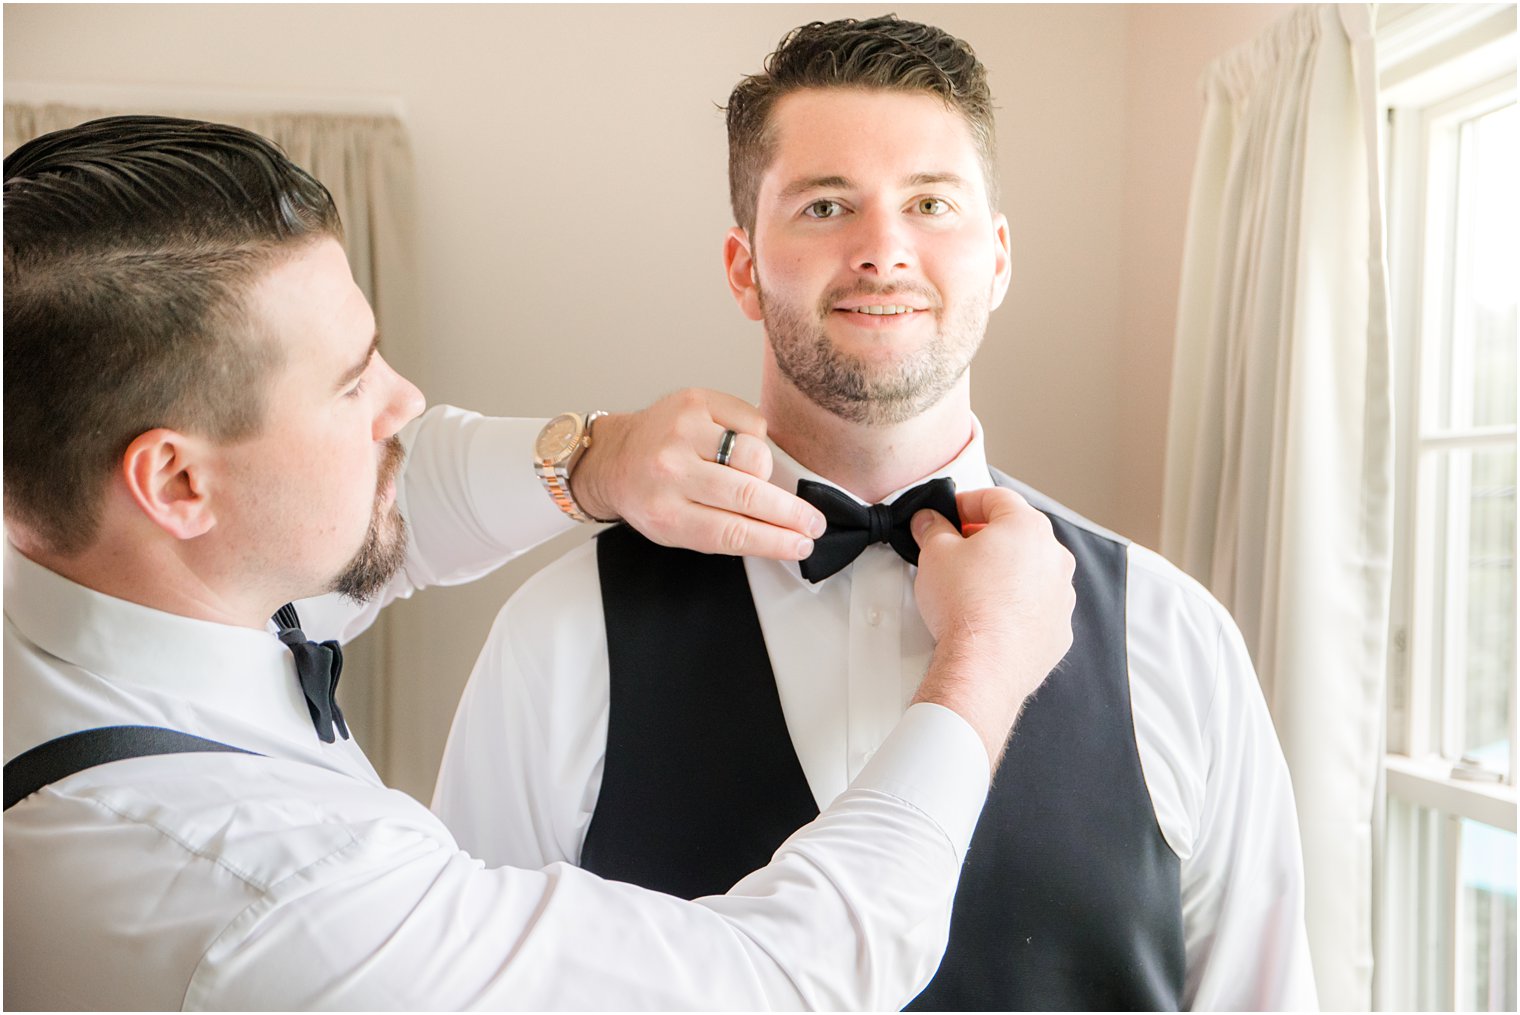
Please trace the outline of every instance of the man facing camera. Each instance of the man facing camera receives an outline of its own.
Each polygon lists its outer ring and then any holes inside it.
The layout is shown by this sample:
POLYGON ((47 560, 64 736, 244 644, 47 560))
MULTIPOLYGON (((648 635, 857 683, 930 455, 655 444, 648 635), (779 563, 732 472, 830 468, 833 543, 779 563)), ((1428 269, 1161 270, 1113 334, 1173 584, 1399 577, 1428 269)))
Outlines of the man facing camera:
POLYGON ((728 283, 743 313, 765 326, 761 404, 777 459, 771 481, 821 507, 831 526, 802 565, 750 558, 713 558, 661 548, 618 528, 541 573, 503 608, 456 717, 434 806, 467 847, 497 863, 575 862, 602 875, 693 898, 715 891, 762 859, 845 788, 901 716, 930 660, 932 620, 913 591, 917 554, 902 525, 921 506, 951 504, 954 491, 1014 488, 1045 513, 1077 561, 1073 648, 1024 711, 968 853, 944 961, 914 1007, 958 1010, 1306 1008, 1316 1005, 1303 919, 1301 855, 1289 776, 1240 635, 1222 606, 1173 566, 989 467, 982 431, 970 407, 969 365, 1010 282, 1010 226, 997 209, 992 106, 983 68, 967 45, 937 29, 888 17, 799 27, 732 95, 727 109, 734 227, 724 245, 728 283))

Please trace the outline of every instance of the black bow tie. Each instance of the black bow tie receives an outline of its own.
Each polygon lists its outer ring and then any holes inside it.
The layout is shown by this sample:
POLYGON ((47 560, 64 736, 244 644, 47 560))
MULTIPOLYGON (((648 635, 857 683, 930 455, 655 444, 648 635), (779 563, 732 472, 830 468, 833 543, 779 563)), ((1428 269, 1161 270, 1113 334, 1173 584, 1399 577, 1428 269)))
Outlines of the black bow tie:
POLYGON ((273 617, 280 629, 278 637, 293 653, 301 687, 318 737, 325 743, 335 743, 334 726, 346 741, 350 735, 341 711, 336 703, 335 694, 342 668, 342 654, 339 642, 332 640, 319 643, 308 640, 300 628, 300 621, 293 604, 286 604, 273 617))
POLYGON ((919 510, 931 509, 939 512, 959 529, 960 523, 956 505, 954 480, 938 477, 907 491, 891 504, 863 505, 836 488, 804 479, 798 481, 797 495, 820 510, 826 518, 827 530, 816 540, 812 555, 799 563, 802 576, 815 584, 831 576, 853 562, 866 547, 878 542, 887 542, 908 563, 917 565, 919 557, 919 547, 910 530, 911 519, 919 510))

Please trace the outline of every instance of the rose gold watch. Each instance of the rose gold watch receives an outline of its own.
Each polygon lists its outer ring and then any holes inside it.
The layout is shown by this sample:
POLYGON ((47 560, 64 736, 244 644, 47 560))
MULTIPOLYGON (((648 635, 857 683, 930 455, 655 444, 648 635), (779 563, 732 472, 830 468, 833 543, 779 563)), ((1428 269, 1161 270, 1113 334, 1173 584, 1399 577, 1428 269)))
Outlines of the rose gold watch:
POLYGON ((607 414, 604 410, 584 414, 571 412, 558 415, 549 421, 541 431, 536 441, 534 468, 554 503, 567 515, 578 522, 594 522, 598 520, 583 511, 573 496, 570 484, 570 476, 579 460, 591 443, 593 423, 607 414))

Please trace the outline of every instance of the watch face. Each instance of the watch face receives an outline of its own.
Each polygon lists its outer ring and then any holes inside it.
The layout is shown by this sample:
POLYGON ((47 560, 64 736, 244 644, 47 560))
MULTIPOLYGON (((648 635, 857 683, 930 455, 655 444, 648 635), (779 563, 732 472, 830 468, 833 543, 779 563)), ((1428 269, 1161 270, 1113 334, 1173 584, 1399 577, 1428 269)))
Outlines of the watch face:
POLYGON ((567 455, 575 446, 580 439, 581 427, 577 418, 572 414, 563 414, 550 421, 540 433, 536 447, 537 454, 541 459, 553 461, 567 455))

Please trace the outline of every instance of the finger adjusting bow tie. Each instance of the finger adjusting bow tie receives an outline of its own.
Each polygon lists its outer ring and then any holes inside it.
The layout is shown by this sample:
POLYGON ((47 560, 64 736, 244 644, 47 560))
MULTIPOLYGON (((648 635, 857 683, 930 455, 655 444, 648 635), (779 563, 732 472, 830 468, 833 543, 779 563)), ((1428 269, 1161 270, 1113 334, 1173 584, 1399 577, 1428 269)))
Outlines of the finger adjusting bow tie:
POLYGON ((827 529, 815 542, 813 555, 800 562, 801 575, 812 583, 820 582, 852 563, 866 547, 879 542, 886 542, 908 563, 918 565, 919 547, 910 530, 911 519, 919 510, 931 509, 939 512, 959 529, 960 525, 955 498, 955 485, 952 479, 941 477, 911 488, 890 504, 863 505, 834 487, 804 479, 798 481, 797 495, 820 510, 827 520, 827 529))
POLYGON ((334 727, 345 740, 351 736, 335 697, 336 689, 342 669, 342 652, 338 641, 330 640, 319 643, 309 640, 300 628, 300 621, 293 604, 285 604, 273 617, 279 628, 279 638, 290 650, 294 658, 300 685, 317 735, 325 743, 335 743, 334 727))

